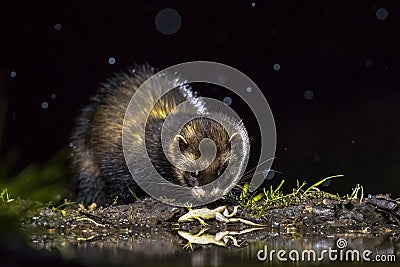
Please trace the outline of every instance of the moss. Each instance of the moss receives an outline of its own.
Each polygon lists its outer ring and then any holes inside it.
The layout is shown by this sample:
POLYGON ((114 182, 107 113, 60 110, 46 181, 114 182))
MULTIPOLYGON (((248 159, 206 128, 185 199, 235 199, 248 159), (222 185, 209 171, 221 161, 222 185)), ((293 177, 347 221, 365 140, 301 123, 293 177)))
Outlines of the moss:
MULTIPOLYGON (((334 194, 323 191, 317 187, 331 179, 342 177, 344 175, 336 175, 334 176, 326 177, 306 188, 307 183, 297 181, 297 186, 293 188, 291 193, 285 195, 281 189, 285 181, 283 180, 275 189, 271 186, 268 188, 263 188, 250 195, 247 192, 248 188, 248 184, 244 185, 238 201, 241 206, 244 209, 255 215, 260 215, 271 209, 285 207, 309 200, 318 198, 325 199, 332 199, 345 202, 350 200, 359 199, 362 201, 363 197, 363 187, 359 185, 356 186, 351 193, 343 197, 338 194, 334 194)), ((226 198, 234 199, 233 202, 238 200, 232 194, 226 198)))

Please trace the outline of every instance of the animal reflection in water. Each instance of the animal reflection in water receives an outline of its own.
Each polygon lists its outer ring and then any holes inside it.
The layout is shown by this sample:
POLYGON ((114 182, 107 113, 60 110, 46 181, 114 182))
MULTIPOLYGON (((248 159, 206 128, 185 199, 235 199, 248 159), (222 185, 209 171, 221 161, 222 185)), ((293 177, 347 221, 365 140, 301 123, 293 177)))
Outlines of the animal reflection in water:
POLYGON ((233 211, 230 215, 226 206, 222 206, 214 209, 203 208, 199 209, 192 209, 188 207, 189 211, 178 219, 178 222, 191 222, 197 220, 203 226, 207 226, 204 220, 209 220, 214 219, 221 222, 228 223, 241 223, 254 227, 239 231, 222 231, 215 234, 208 234, 207 232, 210 228, 205 228, 201 229, 198 233, 191 233, 187 231, 178 231, 179 235, 189 242, 183 247, 193 249, 192 244, 197 244, 201 245, 214 244, 220 246, 227 246, 230 239, 235 247, 240 247, 237 240, 234 236, 243 234, 258 230, 264 229, 265 225, 259 224, 240 218, 231 218, 238 213, 238 206, 235 206, 233 211))

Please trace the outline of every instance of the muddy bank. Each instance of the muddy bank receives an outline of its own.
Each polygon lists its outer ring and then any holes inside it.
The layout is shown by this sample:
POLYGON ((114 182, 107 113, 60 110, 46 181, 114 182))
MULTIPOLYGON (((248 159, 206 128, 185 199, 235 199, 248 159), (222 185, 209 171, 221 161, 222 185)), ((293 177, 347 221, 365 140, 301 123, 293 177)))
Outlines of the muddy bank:
MULTIPOLYGON (((3 252, 7 251, 7 257, 11 260, 21 260, 21 249, 28 262, 43 257, 51 261, 59 261, 66 264, 101 265, 131 265, 130 262, 140 262, 151 265, 161 260, 167 265, 176 265, 176 261, 191 265, 201 264, 205 259, 208 265, 219 266, 222 260, 224 264, 233 260, 237 265, 239 257, 244 264, 257 263, 256 253, 266 245, 278 248, 313 248, 317 250, 329 246, 334 247, 339 238, 345 238, 349 248, 366 248, 394 254, 399 258, 399 225, 400 211, 399 202, 386 195, 378 195, 365 198, 348 200, 323 196, 305 199, 285 207, 265 207, 261 214, 259 206, 250 206, 240 207, 232 219, 241 219, 260 225, 256 226, 238 222, 223 222, 214 218, 206 219, 204 226, 196 219, 190 222, 178 222, 179 218, 189 211, 184 208, 175 208, 164 204, 150 198, 145 198, 128 205, 116 205, 104 208, 87 209, 76 204, 67 204, 57 209, 40 203, 21 200, 17 199, 7 203, 2 203, 2 234, 7 233, 4 216, 9 213, 9 222, 16 221, 22 231, 20 243, 12 232, 3 236, 1 244, 3 252), (186 246, 189 241, 191 246, 186 246)), ((207 213, 227 203, 221 201, 217 204, 209 205, 207 213)), ((234 207, 227 205, 230 214, 234 207)))

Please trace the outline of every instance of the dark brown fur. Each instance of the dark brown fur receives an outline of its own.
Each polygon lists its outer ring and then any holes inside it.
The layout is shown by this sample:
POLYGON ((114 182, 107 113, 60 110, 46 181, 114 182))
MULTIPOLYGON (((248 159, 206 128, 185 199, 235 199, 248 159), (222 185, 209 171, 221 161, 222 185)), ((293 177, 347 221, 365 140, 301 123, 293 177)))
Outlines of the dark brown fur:
MULTIPOLYGON (((75 190, 77 200, 87 204, 95 202, 99 205, 109 204, 118 196, 119 203, 128 203, 134 200, 130 190, 134 190, 139 197, 143 192, 136 184, 126 165, 122 149, 122 129, 125 112, 130 100, 137 89, 141 84, 155 73, 154 69, 146 65, 124 73, 118 74, 108 80, 90 100, 90 104, 84 107, 73 132, 71 140, 71 165, 76 189, 75 190)), ((213 120, 206 118, 200 118, 190 121, 182 130, 179 144, 183 154, 190 159, 195 159, 200 156, 198 148, 201 140, 207 137, 215 141, 217 148, 217 156, 213 163, 203 171, 192 173, 175 168, 170 164, 164 154, 161 144, 161 129, 166 116, 181 102, 189 100, 195 104, 201 106, 194 95, 189 95, 182 88, 191 92, 189 87, 178 87, 167 94, 156 104, 148 118, 145 137, 148 153, 155 168, 166 179, 174 183, 184 186, 195 186, 207 184, 217 178, 224 170, 231 157, 230 153, 231 149, 228 134, 220 124, 213 120)), ((232 126, 238 131, 245 131, 244 126, 232 120, 232 126)), ((165 77, 160 83, 153 86, 171 85, 172 81, 165 77)), ((200 108, 199 115, 203 112, 200 108)), ((240 158, 239 154, 234 156, 240 158)))

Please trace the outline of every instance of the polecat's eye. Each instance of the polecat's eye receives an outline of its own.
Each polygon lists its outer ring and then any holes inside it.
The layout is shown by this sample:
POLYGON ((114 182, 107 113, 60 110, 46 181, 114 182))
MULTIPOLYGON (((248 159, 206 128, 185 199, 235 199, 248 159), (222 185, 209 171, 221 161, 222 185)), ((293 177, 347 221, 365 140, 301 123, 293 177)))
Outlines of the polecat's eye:
POLYGON ((200 172, 198 171, 194 171, 196 172, 190 172, 190 175, 195 178, 198 178, 200 174, 200 172))

